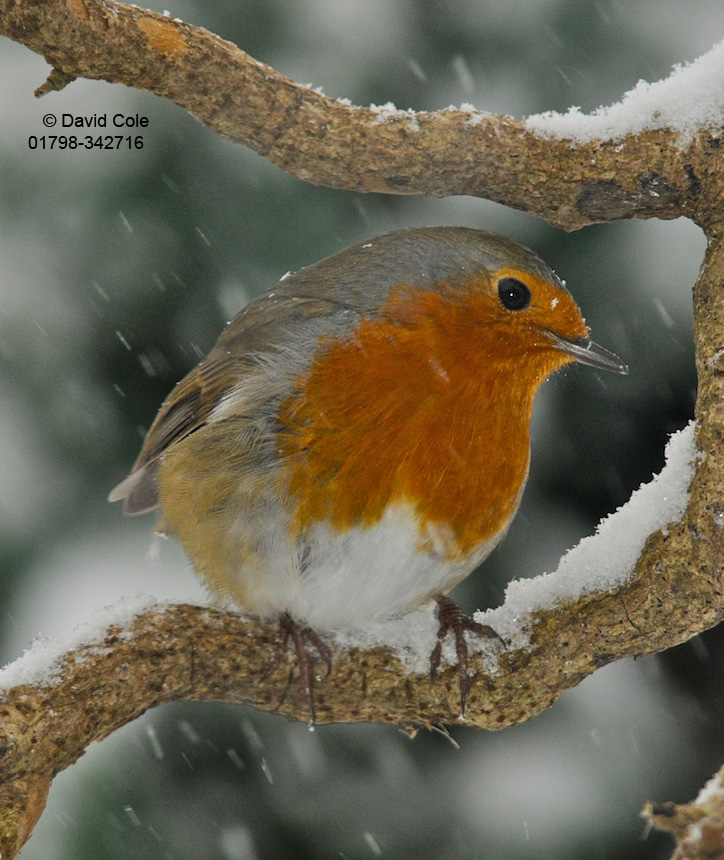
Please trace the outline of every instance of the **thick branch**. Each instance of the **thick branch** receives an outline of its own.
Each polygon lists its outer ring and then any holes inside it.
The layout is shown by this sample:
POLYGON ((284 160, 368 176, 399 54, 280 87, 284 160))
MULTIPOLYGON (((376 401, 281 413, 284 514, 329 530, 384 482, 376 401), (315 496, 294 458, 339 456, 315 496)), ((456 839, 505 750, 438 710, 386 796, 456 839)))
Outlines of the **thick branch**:
POLYGON ((571 146, 570 141, 541 139, 511 117, 452 109, 421 113, 378 111, 343 103, 301 86, 208 31, 148 11, 105 0, 0 0, 0 32, 45 56, 56 71, 43 94, 77 77, 119 82, 169 98, 213 130, 258 152, 292 175, 314 183, 356 191, 439 196, 463 194, 487 198, 534 214, 566 230, 592 223, 634 217, 697 217, 699 195, 715 160, 719 165, 718 141, 703 133, 686 151, 676 146, 674 133, 658 130, 629 136, 622 142, 607 141, 571 146))

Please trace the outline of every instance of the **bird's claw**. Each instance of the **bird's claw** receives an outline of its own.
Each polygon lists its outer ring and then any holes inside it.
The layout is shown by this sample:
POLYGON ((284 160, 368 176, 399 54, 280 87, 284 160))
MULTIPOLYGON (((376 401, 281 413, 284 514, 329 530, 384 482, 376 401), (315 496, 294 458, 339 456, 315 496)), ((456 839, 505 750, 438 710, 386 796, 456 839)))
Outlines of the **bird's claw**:
POLYGON ((465 614, 457 603, 447 596, 441 595, 437 597, 439 626, 436 643, 430 657, 430 676, 433 681, 440 666, 442 645, 449 632, 453 632, 458 662, 461 718, 465 716, 465 712, 468 693, 472 682, 468 666, 468 647, 464 635, 464 631, 468 631, 482 637, 494 639, 498 639, 505 648, 505 643, 501 636, 489 625, 481 624, 465 614))
MULTIPOLYGON (((329 647, 316 632, 310 627, 294 620, 289 614, 285 613, 280 618, 280 628, 281 636, 277 643, 273 657, 263 675, 261 680, 265 680, 278 668, 282 654, 286 651, 290 637, 294 645, 303 693, 309 716, 309 726, 313 728, 316 718, 313 684, 313 670, 314 659, 307 648, 307 643, 311 644, 326 665, 326 678, 332 672, 332 653, 329 647)), ((277 706, 278 708, 284 701, 292 676, 291 671, 289 679, 277 706)))

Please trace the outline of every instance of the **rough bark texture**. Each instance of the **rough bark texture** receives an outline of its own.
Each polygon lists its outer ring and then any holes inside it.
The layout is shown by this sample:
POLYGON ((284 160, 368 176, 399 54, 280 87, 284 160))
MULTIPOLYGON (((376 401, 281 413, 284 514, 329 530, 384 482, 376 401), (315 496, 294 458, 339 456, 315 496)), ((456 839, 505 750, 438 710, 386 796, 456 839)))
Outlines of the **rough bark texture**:
POLYGON ((673 134, 656 130, 620 141, 596 141, 571 151, 569 140, 540 140, 512 117, 452 110, 395 115, 383 121, 379 112, 334 100, 301 86, 208 31, 144 10, 104 0, 0 0, 0 32, 42 54, 56 71, 40 93, 60 88, 76 76, 118 82, 170 98, 214 131, 251 148, 294 176, 314 183, 358 191, 435 196, 468 195, 483 197, 535 214, 566 230, 593 223, 635 217, 699 217, 699 197, 712 189, 709 182, 721 157, 706 136, 685 150, 672 146, 673 134))
MULTIPOLYGON (((334 101, 298 85, 207 31, 107 0, 0 0, 0 32, 42 54, 55 69, 40 93, 59 89, 77 76, 120 82, 171 98, 212 129, 259 152, 290 173, 311 182, 356 190, 429 195, 466 194, 488 198, 531 212, 564 229, 628 217, 690 217, 705 229, 710 245, 694 290, 695 330, 699 390, 696 413, 699 459, 683 521, 649 537, 629 584, 615 592, 591 595, 531 618, 531 647, 503 653, 497 676, 485 676, 480 659, 472 658, 478 677, 468 699, 468 724, 493 729, 529 719, 598 667, 622 657, 647 654, 681 643, 724 618, 721 578, 724 567, 724 247, 722 240, 722 150, 717 136, 703 131, 682 148, 669 131, 656 131, 583 145, 537 138, 512 118, 450 110, 381 119, 374 111, 334 101)), ((181 699, 245 702, 304 720, 307 710, 294 683, 279 705, 289 669, 284 660, 272 677, 261 680, 275 646, 276 630, 212 609, 181 605, 145 611, 123 629, 109 629, 103 640, 64 655, 52 682, 7 689, 0 699, 0 856, 14 858, 40 815, 52 777, 79 758, 85 748, 156 705, 181 699)), ((335 652, 335 672, 316 689, 318 722, 370 720, 409 724, 447 722, 458 718, 457 674, 449 668, 435 685, 425 676, 407 675, 396 658, 382 648, 335 652)))

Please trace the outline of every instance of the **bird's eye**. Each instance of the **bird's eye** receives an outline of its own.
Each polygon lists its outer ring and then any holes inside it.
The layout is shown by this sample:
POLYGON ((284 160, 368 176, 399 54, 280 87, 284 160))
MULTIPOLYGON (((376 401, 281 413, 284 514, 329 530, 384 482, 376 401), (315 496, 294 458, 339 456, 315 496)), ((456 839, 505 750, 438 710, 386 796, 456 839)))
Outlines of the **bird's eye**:
POLYGON ((505 308, 512 311, 517 311, 529 307, 531 296, 529 288, 519 280, 507 277, 509 278, 502 278, 498 283, 498 291, 501 302, 505 308))

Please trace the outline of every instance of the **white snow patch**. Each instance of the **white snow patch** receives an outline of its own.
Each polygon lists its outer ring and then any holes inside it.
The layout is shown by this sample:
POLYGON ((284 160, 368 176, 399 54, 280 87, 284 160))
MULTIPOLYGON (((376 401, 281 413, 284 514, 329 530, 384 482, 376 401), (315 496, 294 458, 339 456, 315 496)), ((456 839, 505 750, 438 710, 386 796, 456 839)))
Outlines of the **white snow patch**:
POLYGON ((308 83, 300 85, 305 89, 307 89, 315 93, 326 97, 322 86, 315 86, 311 83, 308 83))
MULTIPOLYGON (((382 622, 378 622, 361 629, 334 631, 331 635, 337 645, 346 649, 352 647, 367 649, 378 646, 385 647, 394 653, 402 663, 406 671, 411 674, 421 674, 429 672, 430 654, 435 644, 438 625, 435 603, 431 603, 420 609, 382 622)), ((443 660, 454 662, 452 645, 449 649, 443 647, 443 660)))
POLYGON ((123 598, 114 605, 97 610, 87 622, 75 628, 70 636, 52 640, 42 636, 37 637, 23 655, 0 670, 0 692, 22 684, 31 684, 35 686, 50 686, 58 680, 63 658, 68 651, 75 650, 83 646, 93 646, 95 642, 99 651, 103 649, 102 643, 110 626, 124 627, 138 614, 158 604, 158 600, 147 595, 123 598))
POLYGON ((627 135, 655 129, 670 129, 680 135, 679 145, 686 145, 701 128, 717 133, 724 121, 724 40, 692 63, 674 66, 668 78, 652 84, 641 81, 617 103, 607 107, 601 107, 590 114, 583 114, 578 107, 571 107, 565 115, 551 111, 528 117, 525 123, 528 130, 543 138, 570 139, 575 143, 583 143, 595 140, 619 140, 627 135))
POLYGON ((476 614, 475 619, 491 626, 505 639, 512 639, 513 647, 524 647, 526 643, 525 627, 530 613, 551 608, 564 601, 573 601, 585 594, 609 591, 626 584, 649 535, 679 520, 685 511, 696 455, 694 444, 694 421, 671 436, 665 448, 666 464, 660 473, 633 493, 629 501, 600 522, 594 534, 583 539, 563 556, 556 571, 529 579, 513 580, 506 589, 505 600, 501 607, 476 614))
POLYGON ((373 104, 370 105, 370 110, 377 116, 373 123, 374 125, 387 123, 390 119, 403 118, 409 119, 409 128, 413 131, 419 131, 420 129, 416 112, 411 109, 406 110, 398 109, 392 102, 388 102, 380 106, 373 104))
POLYGON ((465 125, 473 127, 494 116, 490 112, 479 110, 473 105, 469 103, 462 103, 459 108, 451 105, 448 110, 458 111, 469 114, 469 118, 465 121, 465 125))
POLYGON ((704 804, 716 797, 724 794, 724 787, 722 784, 719 773, 717 773, 707 781, 700 791, 695 801, 696 804, 704 804))

